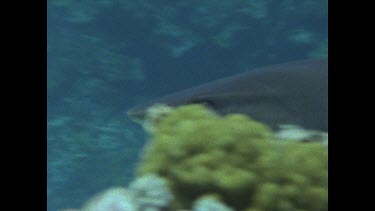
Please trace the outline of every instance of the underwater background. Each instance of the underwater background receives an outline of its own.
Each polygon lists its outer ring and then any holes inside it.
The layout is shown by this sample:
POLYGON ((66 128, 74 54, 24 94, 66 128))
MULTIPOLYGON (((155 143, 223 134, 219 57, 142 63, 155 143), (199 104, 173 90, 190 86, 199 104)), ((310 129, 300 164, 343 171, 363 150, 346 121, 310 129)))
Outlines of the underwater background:
POLYGON ((47 175, 48 210, 52 211, 72 207, 79 207, 94 194, 112 186, 124 186, 134 179, 134 171, 147 136, 142 128, 127 118, 126 113, 127 109, 141 102, 215 79, 239 73, 254 67, 308 58, 327 58, 328 32, 327 0, 151 0, 48 0, 47 46, 48 76, 47 142, 48 146, 47 175))

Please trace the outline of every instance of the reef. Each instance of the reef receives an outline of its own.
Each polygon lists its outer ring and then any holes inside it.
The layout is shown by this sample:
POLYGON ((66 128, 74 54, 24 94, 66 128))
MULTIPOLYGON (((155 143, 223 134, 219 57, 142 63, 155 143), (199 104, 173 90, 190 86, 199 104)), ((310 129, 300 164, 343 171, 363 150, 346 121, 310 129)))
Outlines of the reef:
POLYGON ((195 200, 205 195, 216 195, 223 203, 236 210, 327 210, 328 158, 328 151, 326 146, 319 142, 302 143, 294 141, 276 141, 271 130, 264 125, 251 119, 244 115, 232 114, 222 117, 217 116, 201 105, 190 105, 180 107, 161 120, 157 125, 150 141, 145 148, 141 164, 138 169, 138 175, 153 173, 166 179, 175 195, 175 199, 172 205, 173 210, 190 208, 195 200))
POLYGON ((176 0, 172 1, 160 0, 48 0, 47 46, 48 130, 48 158, 47 162, 48 186, 48 210, 58 210, 68 205, 79 207, 83 201, 95 193, 107 187, 127 184, 134 179, 133 172, 138 153, 143 145, 146 135, 142 129, 125 118, 123 112, 127 108, 162 94, 181 89, 221 77, 235 74, 248 69, 264 65, 305 58, 326 58, 328 50, 327 28, 328 5, 327 0, 220 0, 193 1, 176 0), (97 173, 106 172, 98 178, 97 173), (77 181, 85 181, 77 185, 77 181))
MULTIPOLYGON (((285 140, 275 139, 275 134, 266 126, 246 116, 238 114, 231 114, 221 117, 216 115, 202 105, 187 105, 178 107, 157 121, 150 135, 150 139, 144 149, 137 171, 138 179, 131 183, 128 189, 139 194, 133 194, 131 200, 139 210, 188 210, 199 211, 204 210, 243 211, 268 210, 279 211, 302 210, 319 211, 328 210, 328 151, 326 146, 320 142, 300 142, 293 140, 285 140), (147 204, 148 208, 139 209, 147 204)), ((97 209, 85 209, 91 211, 97 209)))

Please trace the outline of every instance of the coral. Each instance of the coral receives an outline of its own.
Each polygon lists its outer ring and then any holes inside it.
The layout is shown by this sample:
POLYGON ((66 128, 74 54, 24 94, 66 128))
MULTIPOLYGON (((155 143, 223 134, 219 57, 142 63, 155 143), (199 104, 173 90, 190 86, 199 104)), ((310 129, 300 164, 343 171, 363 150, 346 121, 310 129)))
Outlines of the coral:
POLYGON ((168 187, 165 180, 154 174, 149 174, 136 179, 136 180, 129 184, 129 188, 134 194, 136 198, 137 203, 142 210, 160 210, 165 207, 167 207, 172 200, 173 200, 173 196, 168 187))
POLYGON ((135 201, 135 199, 134 194, 130 191, 124 188, 120 187, 114 187, 116 188, 111 188, 107 190, 102 193, 100 193, 87 202, 87 204, 80 210, 83 211, 138 211, 138 207, 135 201))
POLYGON ((220 211, 232 211, 234 210, 228 207, 224 204, 220 202, 220 201, 213 197, 207 196, 203 196, 195 201, 193 205, 193 211, 213 211, 211 210, 220 211))
POLYGON ((169 203, 173 200, 173 196, 166 183, 164 179, 154 174, 148 174, 134 180, 134 181, 130 183, 128 188, 118 187, 111 188, 102 192, 98 194, 92 198, 84 205, 82 209, 66 209, 61 211, 132 211, 160 211, 169 206, 169 203))
POLYGON ((173 110, 173 108, 164 104, 156 104, 151 107, 147 109, 146 113, 147 117, 143 122, 141 120, 141 123, 144 129, 149 132, 153 132, 155 129, 154 127, 162 120, 166 115, 170 114, 173 110))
POLYGON ((64 209, 62 210, 58 210, 61 211, 81 211, 77 209, 64 209))
POLYGON ((328 143, 328 133, 326 132, 317 131, 313 130, 308 130, 303 128, 296 125, 280 125, 280 130, 275 133, 275 137, 276 139, 285 140, 290 140, 306 142, 313 141, 321 142, 327 145, 328 143))
POLYGON ((232 114, 222 117, 216 115, 201 105, 189 105, 179 107, 158 122, 149 142, 146 147, 137 174, 142 175, 153 173, 165 178, 170 186, 176 199, 172 202, 172 210, 189 209, 193 206, 194 201, 203 196, 209 194, 218 195, 223 203, 236 210, 327 210, 328 149, 322 144, 317 142, 276 141, 271 130, 264 125, 240 114, 232 114))

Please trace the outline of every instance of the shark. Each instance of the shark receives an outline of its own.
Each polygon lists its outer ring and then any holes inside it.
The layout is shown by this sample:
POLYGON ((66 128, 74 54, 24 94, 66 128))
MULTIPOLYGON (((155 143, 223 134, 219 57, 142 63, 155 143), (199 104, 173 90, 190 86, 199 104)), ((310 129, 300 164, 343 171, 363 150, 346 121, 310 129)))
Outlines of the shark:
POLYGON ((156 104, 162 104, 171 107, 175 107, 188 104, 203 104, 219 115, 225 115, 231 113, 237 113, 244 114, 267 125, 275 131, 290 125, 308 130, 328 132, 328 59, 308 59, 272 65, 251 69, 242 73, 220 79, 170 94, 133 107, 127 113, 130 118, 138 121, 144 119, 146 114, 147 109, 156 104))

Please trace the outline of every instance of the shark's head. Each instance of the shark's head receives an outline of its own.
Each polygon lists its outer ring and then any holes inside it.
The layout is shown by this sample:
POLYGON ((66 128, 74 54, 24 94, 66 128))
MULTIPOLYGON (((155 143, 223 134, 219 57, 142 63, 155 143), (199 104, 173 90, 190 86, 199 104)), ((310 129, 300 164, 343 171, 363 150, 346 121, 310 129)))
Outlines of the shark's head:
POLYGON ((145 103, 140 104, 133 107, 127 111, 127 114, 130 119, 138 123, 143 122, 146 116, 148 109, 158 104, 164 105, 172 108, 184 105, 191 104, 202 104, 211 109, 215 111, 219 111, 218 104, 219 104, 218 99, 214 99, 212 95, 220 95, 222 92, 218 89, 212 89, 211 83, 191 88, 171 94, 169 95, 154 99, 145 103))
POLYGON ((275 129, 280 125, 299 125, 308 129, 319 130, 327 130, 328 108, 328 91, 327 60, 308 60, 306 61, 292 62, 258 69, 234 76, 221 79, 214 81, 153 100, 147 103, 139 105, 131 109, 127 112, 129 117, 137 123, 142 123, 146 116, 148 109, 156 104, 162 104, 172 108, 175 107, 188 104, 202 104, 214 111, 221 116, 230 113, 238 113, 245 114, 275 129))
POLYGON ((132 120, 135 122, 140 123, 145 120, 146 114, 146 110, 145 108, 141 108, 137 106, 137 107, 132 108, 127 111, 127 116, 132 120))
POLYGON ((142 124, 144 121, 150 108, 151 108, 158 105, 162 105, 167 106, 171 108, 189 104, 203 104, 210 108, 214 110, 214 108, 209 105, 208 104, 205 100, 206 99, 198 99, 192 94, 195 92, 191 92, 191 96, 187 96, 182 93, 182 94, 179 92, 175 94, 160 98, 136 106, 128 110, 127 113, 128 117, 135 122, 142 124))

